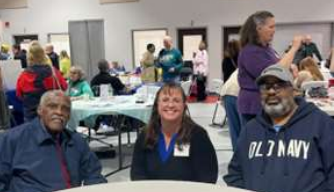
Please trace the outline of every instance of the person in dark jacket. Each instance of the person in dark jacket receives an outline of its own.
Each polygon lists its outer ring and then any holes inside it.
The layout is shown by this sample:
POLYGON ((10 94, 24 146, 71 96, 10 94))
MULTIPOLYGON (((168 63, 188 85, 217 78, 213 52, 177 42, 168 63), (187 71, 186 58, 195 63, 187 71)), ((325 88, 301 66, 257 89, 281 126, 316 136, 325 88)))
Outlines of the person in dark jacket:
POLYGON ((113 90, 113 94, 115 95, 119 95, 126 94, 126 89, 125 85, 121 82, 119 78, 114 76, 111 76, 109 72, 110 71, 110 67, 107 61, 103 59, 98 62, 98 67, 100 72, 91 80, 91 86, 96 96, 99 96, 99 91, 98 89, 101 84, 110 84, 113 90))
POLYGON ((14 45, 13 45, 12 49, 15 61, 16 60, 20 60, 21 62, 21 66, 22 68, 26 68, 27 66, 27 59, 26 52, 22 50, 21 49, 20 45, 18 44, 14 45))
POLYGON ((53 45, 49 44, 47 44, 45 48, 45 51, 48 56, 50 59, 53 67, 54 67, 59 70, 60 69, 59 64, 59 58, 58 54, 54 52, 54 48, 53 45))
POLYGON ((310 35, 306 35, 302 45, 298 50, 293 60, 293 63, 297 65, 299 69, 300 65, 300 61, 304 59, 305 58, 309 57, 313 58, 314 53, 315 55, 319 61, 321 61, 323 60, 319 50, 318 49, 317 45, 313 42, 312 43, 312 38, 310 35))
POLYGON ((153 106, 152 113, 147 129, 141 133, 136 142, 133 155, 131 170, 131 180, 176 180, 200 182, 212 183, 216 183, 218 171, 218 165, 215 150, 206 131, 192 120, 187 112, 186 97, 181 86, 174 82, 170 82, 165 84, 158 92, 153 106))
POLYGON ((252 120, 243 128, 236 151, 228 167, 228 173, 224 178, 225 182, 230 186, 263 192, 296 192, 298 191, 307 192, 334 191, 334 154, 331 147, 334 146, 334 120, 311 103, 307 103, 303 98, 294 97, 292 84, 293 80, 291 73, 285 68, 280 65, 274 65, 265 69, 256 81, 260 89, 263 111, 256 118, 252 120))
POLYGON ((46 93, 42 96, 38 110, 38 117, 32 121, 12 129, 4 134, 0 139, 0 192, 46 192, 55 191, 88 185, 101 183, 105 183, 106 179, 101 174, 101 165, 94 153, 90 151, 89 147, 84 139, 78 134, 65 129, 67 122, 70 118, 71 102, 69 97, 59 90, 53 90, 46 93))
POLYGON ((223 78, 224 82, 228 82, 227 81, 232 74, 237 68, 238 62, 238 58, 240 50, 240 42, 237 40, 232 40, 228 42, 226 49, 224 52, 224 58, 222 64, 222 70, 223 78))

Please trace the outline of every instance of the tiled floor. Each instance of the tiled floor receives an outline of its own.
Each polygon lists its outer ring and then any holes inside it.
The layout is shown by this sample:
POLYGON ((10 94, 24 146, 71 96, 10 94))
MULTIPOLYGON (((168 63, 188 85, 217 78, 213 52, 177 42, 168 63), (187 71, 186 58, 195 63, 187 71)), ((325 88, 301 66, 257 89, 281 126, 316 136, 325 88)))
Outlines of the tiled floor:
MULTIPOLYGON (((215 106, 215 104, 197 103, 189 104, 189 110, 192 118, 199 124, 205 128, 208 132, 212 142, 216 150, 218 158, 219 166, 219 175, 218 184, 224 184, 222 177, 226 172, 227 165, 230 159, 232 154, 230 140, 227 126, 226 124, 223 128, 210 126, 212 122, 212 118, 215 106)), ((114 170, 118 168, 118 155, 116 158, 110 159, 105 158, 101 160, 103 167, 103 175, 114 170)), ((129 177, 129 167, 117 173, 112 175, 107 178, 109 182, 113 182, 126 181, 130 180, 129 177)), ((125 145, 123 147, 125 153, 124 164, 128 166, 131 161, 131 157, 132 147, 125 145)), ((222 122, 224 111, 219 106, 218 114, 221 114, 216 118, 215 122, 222 122)), ((117 137, 113 137, 107 140, 117 146, 117 137)), ((134 132, 131 136, 132 142, 133 143, 135 139, 136 135, 134 132)), ((124 143, 128 142, 124 133, 123 138, 124 143)), ((96 145, 94 142, 90 145, 96 145)))

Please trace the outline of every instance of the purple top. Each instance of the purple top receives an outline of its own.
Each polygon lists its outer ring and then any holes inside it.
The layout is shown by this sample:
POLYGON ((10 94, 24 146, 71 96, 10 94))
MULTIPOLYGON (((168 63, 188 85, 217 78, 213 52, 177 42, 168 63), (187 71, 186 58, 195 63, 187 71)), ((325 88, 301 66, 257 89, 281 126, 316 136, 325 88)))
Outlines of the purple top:
POLYGON ((241 51, 239 55, 238 62, 239 72, 238 77, 238 81, 241 89, 240 90, 238 98, 238 109, 239 113, 243 114, 247 114, 254 115, 260 112, 262 107, 261 106, 260 94, 257 86, 255 80, 261 73, 265 68, 273 64, 275 64, 280 60, 277 54, 270 46, 264 47, 256 45, 246 45, 241 51))

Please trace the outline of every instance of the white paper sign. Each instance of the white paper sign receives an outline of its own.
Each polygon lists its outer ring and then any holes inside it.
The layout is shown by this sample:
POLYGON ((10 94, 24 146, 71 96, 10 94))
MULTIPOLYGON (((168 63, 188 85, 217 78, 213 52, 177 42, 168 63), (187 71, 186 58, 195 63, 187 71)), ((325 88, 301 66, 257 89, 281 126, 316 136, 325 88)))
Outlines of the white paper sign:
POLYGON ((4 88, 8 90, 15 90, 16 88, 17 79, 23 70, 21 66, 21 61, 19 60, 2 60, 4 61, 0 61, 0 65, 3 79, 4 88))
POLYGON ((106 100, 111 96, 112 96, 111 92, 110 94, 111 88, 109 84, 101 84, 100 87, 100 96, 101 100, 106 100))
POLYGON ((177 157, 189 157, 190 150, 190 146, 189 144, 185 144, 181 146, 175 145, 174 152, 174 156, 177 157))

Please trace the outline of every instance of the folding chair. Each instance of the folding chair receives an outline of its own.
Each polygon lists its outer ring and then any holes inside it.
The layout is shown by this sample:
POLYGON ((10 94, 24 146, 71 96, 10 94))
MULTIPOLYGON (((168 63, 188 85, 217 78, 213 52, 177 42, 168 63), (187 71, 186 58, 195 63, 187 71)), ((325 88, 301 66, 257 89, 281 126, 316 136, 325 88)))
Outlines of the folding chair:
POLYGON ((0 119, 0 129, 1 129, 5 130, 10 128, 10 120, 11 116, 10 107, 7 102, 6 97, 3 90, 1 90, 0 93, 0 110, 1 114, 0 119))
POLYGON ((186 96, 189 96, 190 94, 190 90, 192 81, 190 80, 186 80, 188 81, 183 81, 181 82, 181 86, 186 96))
MULTIPOLYGON (((223 114, 223 121, 221 122, 217 122, 216 120, 219 107, 223 107, 221 105, 221 98, 220 93, 224 83, 223 80, 219 79, 213 79, 211 83, 210 92, 215 94, 219 96, 217 101, 216 102, 213 114, 212 121, 212 126, 218 126, 222 128, 226 123, 226 113, 223 114)), ((224 108, 223 110, 225 111, 224 108)))

